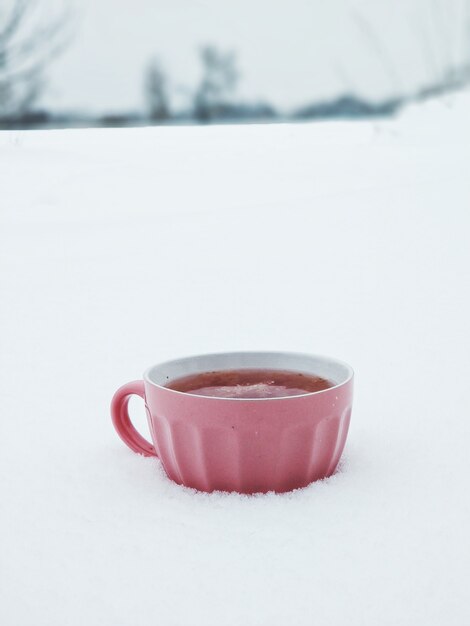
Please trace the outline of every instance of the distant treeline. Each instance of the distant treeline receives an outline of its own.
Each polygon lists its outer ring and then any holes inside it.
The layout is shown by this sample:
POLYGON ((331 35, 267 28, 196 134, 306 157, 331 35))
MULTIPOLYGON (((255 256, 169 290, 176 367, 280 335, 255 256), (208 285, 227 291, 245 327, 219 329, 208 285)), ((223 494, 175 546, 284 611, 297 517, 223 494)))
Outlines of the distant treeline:
MULTIPOLYGON (((287 113, 281 113, 273 106, 265 102, 252 104, 248 103, 225 104, 201 118, 192 111, 169 113, 163 118, 156 118, 144 112, 125 112, 98 116, 82 114, 55 113, 40 109, 22 112, 21 114, 0 118, 0 129, 11 129, 105 127, 125 127, 155 125, 166 125, 244 123, 266 123, 342 119, 357 120, 375 118, 385 118, 393 116, 407 103, 431 98, 450 91, 450 86, 437 86, 424 89, 411 98, 392 98, 379 101, 371 101, 349 94, 326 100, 319 101, 299 108, 287 113)), ((460 88, 460 84, 454 86, 454 90, 460 88)))
POLYGON ((0 128, 6 129, 177 124, 242 123, 310 120, 343 118, 356 119, 393 116, 405 103, 435 96, 461 87, 469 82, 470 63, 457 66, 452 65, 438 73, 431 73, 428 87, 410 95, 401 94, 379 101, 371 101, 351 93, 345 93, 337 97, 311 102, 287 112, 279 110, 268 101, 243 101, 237 95, 237 88, 240 78, 235 52, 221 50, 209 44, 199 49, 200 77, 197 83, 191 86, 183 85, 169 76, 158 59, 151 59, 143 74, 143 105, 141 110, 99 115, 66 112, 58 113, 41 108, 38 104, 46 83, 45 76, 50 65, 67 43, 68 15, 60 15, 42 25, 34 24, 33 0, 12 0, 9 11, 0 12, 0 128))
POLYGON ((128 126, 225 123, 254 123, 330 119, 334 118, 357 119, 392 116, 405 102, 401 100, 393 99, 377 102, 368 101, 352 95, 345 95, 340 97, 311 104, 288 113, 281 113, 273 106, 267 103, 243 104, 245 103, 225 104, 202 119, 191 111, 168 114, 165 118, 155 118, 145 113, 135 113, 131 112, 96 116, 81 114, 53 113, 45 110, 33 110, 16 115, 0 118, 0 128, 11 129, 50 127, 85 127, 89 126, 122 127, 128 126))

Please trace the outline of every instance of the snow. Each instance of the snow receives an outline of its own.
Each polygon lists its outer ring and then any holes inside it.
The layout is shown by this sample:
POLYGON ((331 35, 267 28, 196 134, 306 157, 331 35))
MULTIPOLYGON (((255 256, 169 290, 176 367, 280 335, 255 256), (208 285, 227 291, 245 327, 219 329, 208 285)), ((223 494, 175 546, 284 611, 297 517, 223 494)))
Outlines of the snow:
MULTIPOLYGON (((470 98, 469 94, 408 109, 394 122, 380 122, 0 133, 0 288, 1 472, 0 623, 10 626, 136 626, 161 625, 338 626, 462 626, 469 623, 469 370, 468 347, 469 294, 470 98), (180 488, 166 478, 158 462, 131 453, 112 430, 108 406, 114 390, 153 363, 189 354, 247 349, 290 350, 331 355, 351 363, 356 372, 356 396, 349 438, 340 471, 332 478, 291 494, 245 497, 234 494, 202 494, 180 488)), ((131 404, 137 426, 147 433, 141 400, 131 404)))

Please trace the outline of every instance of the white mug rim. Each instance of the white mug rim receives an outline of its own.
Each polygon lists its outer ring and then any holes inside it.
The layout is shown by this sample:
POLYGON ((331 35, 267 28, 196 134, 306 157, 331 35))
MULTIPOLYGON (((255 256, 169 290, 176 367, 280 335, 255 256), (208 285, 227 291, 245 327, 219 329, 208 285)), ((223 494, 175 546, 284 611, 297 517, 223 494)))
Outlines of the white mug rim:
MULTIPOLYGON (((265 401, 294 400, 318 395, 334 391, 350 382, 354 376, 354 372, 351 366, 345 362, 335 358, 322 355, 298 352, 282 351, 230 351, 191 355, 154 364, 145 370, 143 377, 145 382, 165 392, 193 398, 202 398, 213 401, 260 402, 265 401), (162 382, 157 382, 151 378, 156 372, 160 372, 160 379, 165 368, 173 369, 200 361, 204 362, 211 359, 220 360, 225 359, 231 360, 248 361, 252 359, 256 360, 285 359, 293 361, 308 361, 322 364, 338 371, 342 369, 345 374, 344 378, 331 387, 318 391, 291 396, 259 398, 236 398, 200 395, 195 393, 178 391, 165 386, 162 382)), ((182 376, 211 371, 211 368, 197 369, 177 376, 165 376, 166 380, 174 380, 182 376)), ((314 370, 309 371, 302 368, 290 368, 294 371, 301 371, 322 376, 322 373, 314 370)), ((272 365, 262 365, 268 369, 291 369, 288 367, 276 367, 272 365)), ((244 369, 239 364, 232 367, 221 367, 217 369, 244 369)), ((256 369, 256 366, 247 365, 246 368, 256 369)))

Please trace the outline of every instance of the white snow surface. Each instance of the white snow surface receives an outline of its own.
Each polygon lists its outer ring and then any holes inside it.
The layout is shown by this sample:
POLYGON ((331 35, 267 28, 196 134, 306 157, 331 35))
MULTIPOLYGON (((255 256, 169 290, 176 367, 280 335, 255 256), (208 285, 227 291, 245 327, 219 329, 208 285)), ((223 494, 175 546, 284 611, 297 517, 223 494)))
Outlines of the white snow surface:
MULTIPOLYGON (((469 445, 470 93, 408 109, 396 120, 383 122, 85 130, 0 133, 0 334, 1 420, 0 623, 6 626, 312 626, 464 626, 469 623, 469 445), (204 352, 255 349, 300 351, 331 355, 351 363, 356 373, 356 394, 350 433, 340 470, 334 477, 286 495, 201 494, 175 485, 166 478, 158 460, 141 458, 126 448, 112 429, 108 405, 115 389, 158 361, 204 352)), ((131 405, 137 427, 148 433, 140 399, 131 405)))

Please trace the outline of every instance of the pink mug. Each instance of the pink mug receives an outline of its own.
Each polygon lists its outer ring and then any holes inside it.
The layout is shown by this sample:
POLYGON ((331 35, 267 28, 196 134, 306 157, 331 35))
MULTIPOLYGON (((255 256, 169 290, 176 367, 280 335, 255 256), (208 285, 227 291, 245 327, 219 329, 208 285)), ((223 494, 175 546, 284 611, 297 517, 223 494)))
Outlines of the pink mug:
POLYGON ((111 408, 112 419, 119 436, 133 451, 148 456, 158 456, 168 476, 176 483, 208 492, 216 490, 245 493, 290 491, 331 475, 335 471, 345 445, 352 407, 353 371, 348 365, 331 358, 293 353, 265 352, 239 352, 196 356, 170 361, 150 367, 145 373, 143 381, 130 382, 119 389, 113 397, 111 408), (333 387, 320 391, 285 397, 248 399, 212 397, 177 391, 164 387, 169 381, 185 376, 209 371, 254 368, 293 370, 317 375, 336 383, 333 387), (152 443, 143 438, 132 425, 128 413, 128 402, 132 393, 141 396, 145 402, 152 443))

